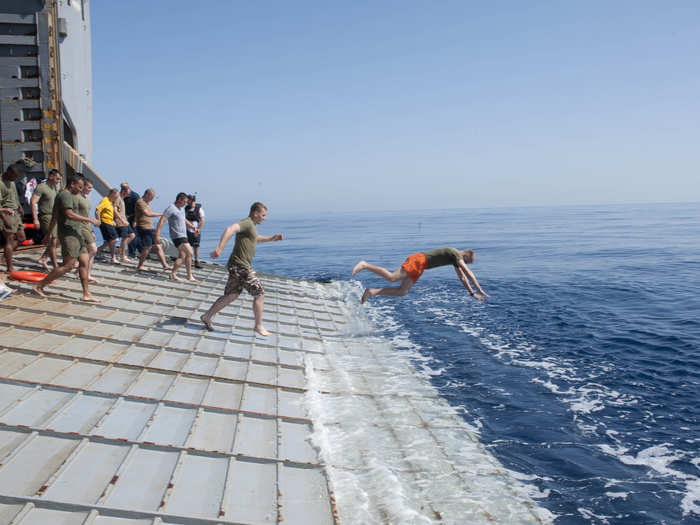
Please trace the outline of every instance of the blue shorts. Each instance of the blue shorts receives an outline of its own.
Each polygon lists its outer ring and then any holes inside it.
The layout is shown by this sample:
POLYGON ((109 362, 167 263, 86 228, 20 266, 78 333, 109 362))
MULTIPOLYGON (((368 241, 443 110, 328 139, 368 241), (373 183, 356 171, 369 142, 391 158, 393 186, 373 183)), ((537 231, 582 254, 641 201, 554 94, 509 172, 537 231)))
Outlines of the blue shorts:
POLYGON ((108 242, 118 238, 116 229, 114 225, 110 225, 103 222, 100 225, 100 230, 103 238, 105 242, 108 242))
POLYGON ((188 243, 188 241, 187 237, 179 237, 174 239, 173 238, 173 242, 175 246, 175 247, 179 247, 181 245, 185 243, 188 243))
POLYGON ((143 248, 149 247, 155 244, 155 229, 144 229, 137 227, 136 232, 140 240, 141 244, 143 248))
POLYGON ((116 229, 119 237, 123 239, 129 237, 130 233, 130 226, 117 226, 116 229))

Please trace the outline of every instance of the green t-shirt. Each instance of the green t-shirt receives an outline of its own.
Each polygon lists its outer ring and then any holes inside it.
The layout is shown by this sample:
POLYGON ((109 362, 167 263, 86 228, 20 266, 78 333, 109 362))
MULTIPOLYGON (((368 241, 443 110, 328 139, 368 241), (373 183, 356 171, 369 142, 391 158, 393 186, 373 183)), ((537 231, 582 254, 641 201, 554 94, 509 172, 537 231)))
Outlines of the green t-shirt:
POLYGON ((56 208, 56 217, 58 236, 75 235, 79 235, 82 226, 82 221, 71 220, 66 217, 65 211, 69 209, 77 213, 78 205, 77 200, 77 196, 72 194, 69 190, 64 189, 57 194, 54 205, 56 208))
POLYGON ((19 206, 19 197, 17 191, 16 186, 14 181, 5 180, 4 178, 0 178, 0 207, 17 210, 19 206))
MULTIPOLYGON (((81 194, 74 195, 77 207, 74 211, 80 215, 84 217, 88 218, 90 213, 91 205, 89 198, 81 194)), ((80 222, 80 228, 87 232, 91 232, 91 224, 87 222, 80 222)))
POLYGON ((234 248, 228 262, 228 266, 236 265, 248 268, 252 268, 251 264, 254 257, 258 235, 256 226, 250 216, 238 222, 240 229, 236 236, 234 248))
POLYGON ((45 182, 43 182, 37 186, 34 193, 39 196, 37 204, 39 215, 50 215, 52 212, 55 198, 59 190, 45 182))
POLYGON ((429 252, 425 252, 426 258, 426 269, 429 269, 441 266, 450 265, 458 266, 458 261, 462 259, 461 253, 456 248, 440 248, 429 252))

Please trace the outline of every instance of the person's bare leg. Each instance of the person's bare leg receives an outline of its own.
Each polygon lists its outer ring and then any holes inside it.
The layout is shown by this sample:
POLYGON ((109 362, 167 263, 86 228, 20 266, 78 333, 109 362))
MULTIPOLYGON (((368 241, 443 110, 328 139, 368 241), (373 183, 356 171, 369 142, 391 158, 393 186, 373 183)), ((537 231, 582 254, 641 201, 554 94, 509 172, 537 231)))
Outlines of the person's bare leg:
POLYGON ((367 270, 391 282, 395 282, 400 280, 405 276, 405 272, 399 267, 396 271, 392 272, 383 267, 372 265, 363 260, 357 263, 353 269, 352 276, 363 270, 367 270))
POLYGON ((83 253, 78 257, 79 266, 78 270, 79 272, 83 293, 82 300, 86 302, 99 302, 99 300, 95 298, 90 294, 89 289, 89 272, 88 274, 89 266, 89 259, 90 257, 88 253, 83 253))
POLYGON ((4 249, 5 258, 7 270, 8 274, 14 272, 13 261, 14 248, 16 247, 16 243, 14 239, 14 235, 4 232, 3 235, 5 240, 4 249))
POLYGON ((139 254, 139 258, 138 263, 136 270, 139 271, 143 270, 144 268, 145 261, 149 254, 152 248, 152 246, 148 246, 144 248, 143 248, 139 254))
POLYGON ((165 256, 164 251, 161 245, 157 244, 156 246, 155 244, 157 255, 162 265, 164 270, 168 270, 172 269, 172 266, 167 263, 165 256))
POLYGON ((187 279, 192 282, 199 282, 195 278, 192 273, 193 260, 192 247, 188 244, 186 244, 185 254, 186 253, 185 261, 187 273, 187 279))
POLYGON ((54 268, 58 267, 57 256, 57 237, 52 237, 49 242, 49 244, 47 248, 48 254, 54 268))
POLYGON ((33 289, 34 292, 43 297, 45 297, 44 288, 73 269, 75 267, 76 259, 71 257, 64 258, 64 264, 53 269, 41 282, 37 283, 33 289))
POLYGON ((255 320, 255 326, 254 331, 262 336, 267 336, 271 335, 264 327, 262 317, 263 313, 264 301, 264 294, 256 296, 253 300, 253 308, 255 320))
POLYGON ((129 244, 135 237, 135 233, 130 233, 126 238, 122 238, 120 249, 120 259, 124 262, 132 262, 132 260, 128 257, 127 253, 127 249, 129 244))
POLYGON ((208 330, 213 331, 213 326, 211 323, 214 316, 221 310, 236 299, 240 293, 231 294, 223 295, 216 300, 212 305, 208 311, 203 314, 199 319, 204 323, 208 330))
POLYGON ((410 277, 405 277, 400 286, 396 287, 376 288, 366 288, 362 296, 361 301, 362 305, 371 297, 378 295, 387 296, 402 296, 407 294, 410 290, 414 283, 410 277))
POLYGON ((185 257, 184 248, 184 244, 181 244, 178 248, 178 255, 177 259, 173 262, 172 270, 170 275, 170 279, 175 281, 182 282, 182 280, 176 275, 178 270, 182 263, 185 257))
POLYGON ((87 268, 88 282, 99 284, 99 282, 97 279, 93 278, 91 273, 95 256, 97 252, 97 247, 94 242, 89 244, 87 248, 88 250, 88 259, 87 268))
POLYGON ((109 242, 109 244, 111 255, 111 262, 118 265, 118 261, 116 257, 116 246, 118 239, 114 239, 109 242))

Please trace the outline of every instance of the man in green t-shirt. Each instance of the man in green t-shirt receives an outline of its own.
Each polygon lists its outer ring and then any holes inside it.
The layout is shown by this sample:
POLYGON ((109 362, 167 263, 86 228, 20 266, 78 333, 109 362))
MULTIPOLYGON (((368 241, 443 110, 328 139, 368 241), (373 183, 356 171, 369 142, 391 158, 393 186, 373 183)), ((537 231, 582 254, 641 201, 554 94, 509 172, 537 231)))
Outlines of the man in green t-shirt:
POLYGON ((3 240, 5 258, 8 274, 14 271, 12 259, 17 246, 26 239, 24 234, 23 219, 23 212, 20 202, 15 182, 19 174, 20 164, 13 164, 8 167, 0 179, 0 240, 3 240))
POLYGON ((63 264, 55 268, 40 282, 34 287, 34 291, 40 296, 45 297, 44 288, 74 268, 77 260, 79 267, 79 271, 83 292, 82 300, 88 302, 100 302, 90 294, 88 274, 89 256, 85 241, 82 223, 90 223, 98 227, 100 222, 97 218, 84 217, 78 213, 79 206, 78 195, 82 192, 84 185, 84 179, 81 175, 68 178, 66 188, 58 193, 55 200, 50 228, 57 224, 57 232, 63 256, 63 264))
POLYGON ((34 228, 40 230, 43 235, 43 241, 47 247, 37 262, 41 264, 48 273, 49 269, 47 263, 47 257, 50 258, 54 268, 58 266, 56 253, 57 243, 57 237, 55 229, 51 231, 48 228, 51 221, 54 202, 56 196, 59 191, 62 178, 61 174, 57 169, 53 169, 48 172, 47 180, 38 185, 31 197, 30 202, 31 211, 33 218, 34 228))
POLYGON ((283 235, 279 233, 272 236, 264 236, 258 235, 256 226, 262 223, 266 219, 267 207, 258 201, 251 206, 249 217, 231 225, 224 230, 216 249, 211 252, 211 258, 218 258, 221 254, 223 249, 232 236, 236 234, 235 245, 228 262, 229 277, 223 295, 217 299, 207 312, 203 314, 200 318, 208 330, 214 330, 212 323, 213 318, 218 312, 237 298, 244 288, 253 298, 253 308, 255 319, 255 332, 264 337, 271 334, 264 328, 262 319, 264 300, 264 289, 251 266, 257 243, 283 240, 283 235))
POLYGON ((474 298, 480 301, 489 296, 482 290, 474 274, 467 265, 474 261, 475 256, 473 250, 458 250, 454 248, 440 248, 427 252, 421 252, 410 255, 398 269, 393 272, 379 266, 372 265, 363 260, 357 263, 352 271, 352 276, 363 270, 370 271, 391 282, 402 281, 398 287, 375 288, 366 288, 362 296, 361 303, 365 303, 369 298, 377 295, 392 296, 401 296, 406 295, 425 270, 441 266, 453 265, 460 280, 474 298), (475 293, 471 286, 470 281, 479 292, 475 293))

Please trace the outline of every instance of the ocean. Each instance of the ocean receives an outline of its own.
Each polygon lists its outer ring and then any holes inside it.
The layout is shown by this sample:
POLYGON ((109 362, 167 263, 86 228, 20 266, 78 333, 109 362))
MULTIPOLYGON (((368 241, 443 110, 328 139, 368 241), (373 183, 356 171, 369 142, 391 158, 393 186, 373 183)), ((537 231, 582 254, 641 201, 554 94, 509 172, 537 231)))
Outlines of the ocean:
MULTIPOLYGON (((478 436, 485 449, 529 489, 529 496, 555 517, 555 524, 700 524, 700 204, 627 205, 348 213, 276 214, 273 205, 259 231, 263 236, 283 232, 285 241, 258 245, 254 266, 258 272, 297 277, 330 284, 342 294, 359 327, 391 345, 391 354, 410 361, 421 381, 428 382, 478 436), (363 307, 358 304, 363 288, 389 285, 367 271, 351 277, 351 269, 360 258, 394 270, 409 254, 444 246, 474 249, 477 258, 471 267, 490 299, 482 304, 470 298, 450 266, 427 271, 406 297, 376 297, 363 307)), ((229 221, 207 221, 201 250, 207 259, 225 226, 246 216, 244 210, 229 221)), ((233 245, 232 240, 219 261, 224 264, 233 245)))

